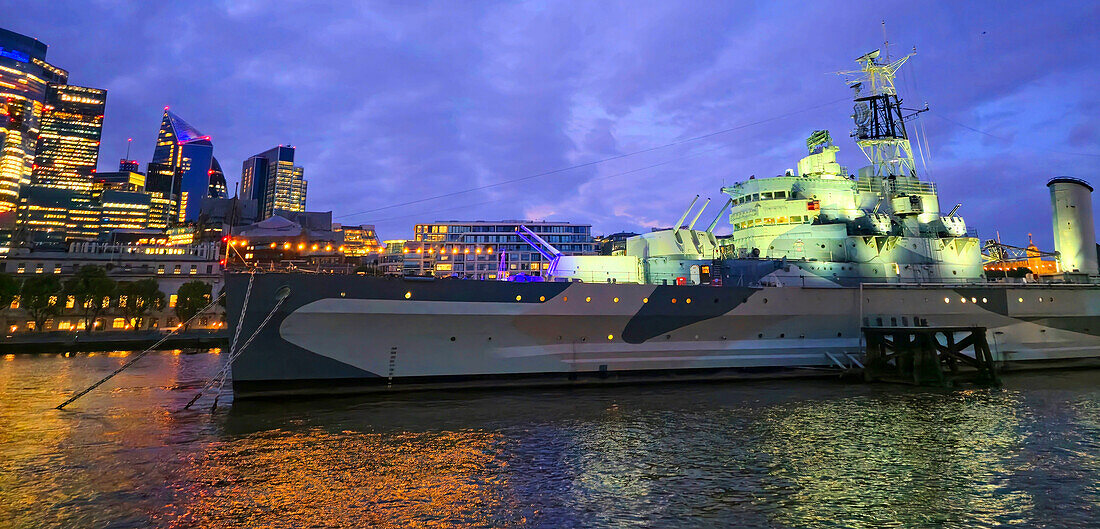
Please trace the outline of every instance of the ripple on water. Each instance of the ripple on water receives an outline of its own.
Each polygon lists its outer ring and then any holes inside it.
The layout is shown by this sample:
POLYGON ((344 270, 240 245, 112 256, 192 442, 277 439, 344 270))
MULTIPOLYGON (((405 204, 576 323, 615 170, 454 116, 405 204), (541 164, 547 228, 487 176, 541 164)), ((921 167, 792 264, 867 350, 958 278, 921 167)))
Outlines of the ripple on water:
POLYGON ((213 417, 206 410, 174 413, 224 361, 224 354, 151 355, 63 413, 48 408, 126 361, 124 355, 19 356, 0 362, 0 521, 1 526, 216 527, 632 527, 994 527, 1007 525, 1089 528, 1100 509, 1100 398, 1097 372, 1054 372, 1011 376, 1003 390, 978 389, 951 392, 799 381, 498 392, 444 392, 286 402, 231 402, 229 395, 213 417))

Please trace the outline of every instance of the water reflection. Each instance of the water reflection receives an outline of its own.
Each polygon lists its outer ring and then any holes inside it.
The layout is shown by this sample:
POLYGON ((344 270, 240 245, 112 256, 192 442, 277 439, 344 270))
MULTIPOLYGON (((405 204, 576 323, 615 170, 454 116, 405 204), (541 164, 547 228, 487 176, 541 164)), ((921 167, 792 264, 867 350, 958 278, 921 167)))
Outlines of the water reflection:
POLYGON ((18 356, 0 365, 0 526, 220 527, 299 526, 444 527, 896 527, 1091 526, 1100 503, 1100 395, 1097 372, 1055 372, 1009 377, 1005 389, 943 392, 825 382, 710 384, 571 390, 444 392, 294 401, 235 402, 226 395, 218 412, 210 415, 208 398, 192 411, 176 412, 220 366, 226 355, 164 353, 151 355, 63 413, 48 408, 127 361, 121 354, 18 356))

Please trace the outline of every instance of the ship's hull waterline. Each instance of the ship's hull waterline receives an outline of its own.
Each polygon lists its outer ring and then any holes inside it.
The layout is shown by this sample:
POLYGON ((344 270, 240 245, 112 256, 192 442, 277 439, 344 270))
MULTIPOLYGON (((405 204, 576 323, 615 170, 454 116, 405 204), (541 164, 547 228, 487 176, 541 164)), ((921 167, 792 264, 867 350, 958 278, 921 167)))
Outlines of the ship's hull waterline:
POLYGON ((230 324, 241 325, 241 343, 254 332, 275 305, 278 289, 289 286, 289 295, 249 347, 232 363, 234 390, 239 397, 443 387, 599 383, 648 380, 806 374, 861 352, 861 326, 985 326, 995 360, 1003 364, 1100 362, 1100 287, 1084 285, 867 285, 857 288, 667 286, 577 283, 524 283, 449 280, 421 281, 371 277, 304 274, 257 274, 245 308, 248 274, 232 274, 228 282, 230 324))

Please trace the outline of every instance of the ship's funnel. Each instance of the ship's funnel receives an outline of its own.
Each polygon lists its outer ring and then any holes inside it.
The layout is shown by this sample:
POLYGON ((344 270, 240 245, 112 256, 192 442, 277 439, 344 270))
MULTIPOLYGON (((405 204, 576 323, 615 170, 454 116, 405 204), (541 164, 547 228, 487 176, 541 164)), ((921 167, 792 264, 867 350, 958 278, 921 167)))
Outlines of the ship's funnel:
POLYGON ((707 198, 703 205, 691 222, 688 226, 688 229, 691 230, 702 214, 705 210, 711 200, 710 198, 707 198))
POLYGON ((1083 180, 1070 177, 1055 177, 1048 182, 1052 202, 1055 250, 1059 253, 1059 264, 1062 272, 1098 274, 1098 262, 1093 212, 1091 195, 1093 191, 1092 186, 1083 180))
POLYGON ((674 231, 680 229, 689 214, 693 208, 699 197, 697 194, 689 206, 673 227, 674 231))

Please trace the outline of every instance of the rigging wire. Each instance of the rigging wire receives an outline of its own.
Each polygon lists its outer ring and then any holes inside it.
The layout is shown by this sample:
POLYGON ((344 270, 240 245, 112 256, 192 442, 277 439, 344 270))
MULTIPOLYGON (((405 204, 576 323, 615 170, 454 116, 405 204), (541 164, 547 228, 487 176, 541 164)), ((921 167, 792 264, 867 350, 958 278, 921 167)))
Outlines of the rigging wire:
MULTIPOLYGON (((710 148, 695 151, 660 162, 637 168, 608 175, 601 176, 590 179, 585 183, 611 179, 647 170, 704 154, 725 148, 725 145, 718 145, 710 148)), ((410 218, 421 218, 430 213, 461 210, 484 205, 514 200, 511 196, 453 207, 440 209, 435 209, 423 212, 380 219, 371 219, 374 224, 410 218)))
MULTIPOLYGON (((1011 142, 1012 140, 972 127, 938 114, 932 114, 935 116, 948 122, 971 131, 996 139, 1007 142, 1011 142)), ((1076 156, 1093 157, 1100 158, 1100 154, 1092 153, 1087 153, 1053 150, 1035 146, 1025 146, 1024 147, 1034 150, 1043 151, 1063 155, 1076 156)))
POLYGON ((533 179, 581 168, 593 166, 612 161, 705 139, 803 113, 832 105, 850 99, 847 95, 846 97, 798 110, 716 131, 639 150, 560 168, 516 178, 501 181, 493 183, 404 202, 341 215, 334 218, 344 218, 436 200, 533 179))

